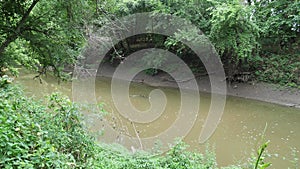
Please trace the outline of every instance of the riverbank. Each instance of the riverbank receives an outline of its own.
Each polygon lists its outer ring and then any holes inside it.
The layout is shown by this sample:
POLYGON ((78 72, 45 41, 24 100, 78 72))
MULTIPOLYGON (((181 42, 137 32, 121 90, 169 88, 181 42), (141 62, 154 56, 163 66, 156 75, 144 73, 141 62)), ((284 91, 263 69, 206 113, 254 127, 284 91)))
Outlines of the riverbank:
MULTIPOLYGON (((295 88, 287 88, 278 86, 278 85, 260 82, 253 81, 248 83, 237 83, 227 84, 227 95, 229 96, 242 97, 240 98, 252 99, 272 103, 285 106, 291 107, 300 108, 300 90, 295 88)), ((162 72, 154 76, 148 75, 141 71, 132 81, 134 82, 143 83, 150 86, 159 87, 169 87, 176 88, 178 87, 176 81, 174 81, 172 77, 166 73, 162 72)), ((196 78, 199 88, 200 92, 210 92, 210 83, 208 75, 202 76, 196 78)), ((100 72, 96 75, 99 76, 108 77, 112 77, 115 71, 115 67, 114 67, 109 64, 102 64, 100 72)), ((189 83, 187 81, 180 83, 189 83)))

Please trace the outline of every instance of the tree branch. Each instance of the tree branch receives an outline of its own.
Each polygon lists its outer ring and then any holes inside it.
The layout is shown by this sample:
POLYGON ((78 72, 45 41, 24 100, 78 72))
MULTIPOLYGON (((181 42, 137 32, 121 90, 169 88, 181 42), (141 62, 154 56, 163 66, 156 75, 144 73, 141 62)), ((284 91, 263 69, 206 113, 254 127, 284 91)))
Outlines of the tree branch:
POLYGON ((7 37, 5 41, 1 44, 0 49, 0 58, 1 58, 3 53, 5 50, 5 49, 9 44, 17 39, 22 31, 23 31, 22 28, 24 25, 24 24, 27 20, 31 12, 36 5, 40 0, 34 0, 30 6, 24 14, 21 19, 17 25, 16 29, 14 30, 12 34, 7 37))

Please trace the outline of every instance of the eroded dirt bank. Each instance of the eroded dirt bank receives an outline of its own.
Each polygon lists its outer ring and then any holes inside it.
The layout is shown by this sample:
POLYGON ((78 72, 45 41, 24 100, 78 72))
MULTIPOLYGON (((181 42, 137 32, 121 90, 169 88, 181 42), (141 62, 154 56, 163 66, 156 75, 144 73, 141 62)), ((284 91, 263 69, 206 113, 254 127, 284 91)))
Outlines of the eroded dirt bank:
MULTIPOLYGON (((235 96, 244 98, 257 100, 286 106, 300 108, 300 90, 294 89, 281 88, 275 85, 261 82, 258 83, 254 82, 249 83, 239 83, 227 84, 227 95, 231 96, 235 96)), ((178 88, 177 84, 168 74, 164 73, 160 73, 155 76, 148 75, 144 73, 140 73, 131 81, 141 83, 156 87, 171 87, 178 88)), ((201 76, 196 78, 199 88, 200 92, 210 92, 210 82, 208 76, 201 76)), ((115 72, 115 68, 108 64, 104 64, 101 68, 97 75, 105 77, 112 77, 114 72, 115 72)), ((189 83, 188 81, 186 82, 180 82, 183 83, 189 83)))

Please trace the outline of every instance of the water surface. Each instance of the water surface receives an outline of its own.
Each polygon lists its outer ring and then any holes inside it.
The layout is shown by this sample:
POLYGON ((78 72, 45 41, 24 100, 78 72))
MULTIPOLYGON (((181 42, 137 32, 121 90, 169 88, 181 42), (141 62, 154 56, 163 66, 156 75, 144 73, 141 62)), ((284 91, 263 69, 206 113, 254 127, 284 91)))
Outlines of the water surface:
MULTIPOLYGON (((232 164, 243 163, 253 154, 255 154, 259 146, 262 142, 262 139, 271 141, 267 149, 270 156, 266 161, 272 162, 272 168, 280 169, 285 168, 295 168, 295 152, 299 159, 300 141, 300 110, 295 108, 291 108, 273 104, 252 100, 228 96, 223 116, 217 129, 213 135, 208 141, 209 145, 214 147, 219 166, 226 166, 232 164), (263 131, 267 125, 265 133, 263 131)), ((179 90, 171 88, 156 88, 138 83, 131 85, 129 94, 132 103, 137 109, 142 111, 149 109, 150 105, 149 100, 149 93, 155 89, 160 89, 165 93, 167 100, 167 104, 165 110, 159 118, 154 120, 150 123, 134 123, 134 126, 131 121, 121 116, 114 106, 111 95, 110 79, 100 78, 96 80, 96 91, 97 102, 105 102, 104 109, 110 112, 106 117, 112 128, 118 132, 133 136, 137 134, 141 138, 146 138, 155 136, 165 131, 173 124, 177 117, 180 106, 180 94, 179 90)), ((43 84, 40 84, 38 80, 32 80, 33 74, 22 74, 16 81, 24 86, 27 95, 34 96, 38 98, 55 91, 59 91, 71 97, 72 97, 72 86, 70 82, 66 82, 58 84, 57 79, 50 76, 43 78, 43 84)), ((200 102, 200 110, 194 126, 185 138, 185 140, 190 146, 190 150, 205 152, 206 146, 198 143, 199 134, 207 114, 210 104, 210 94, 200 93, 201 97, 200 102)), ((92 130, 97 130, 102 126, 95 124, 92 130)), ((105 134, 98 137, 108 137, 111 135, 105 134)), ((109 138, 117 140, 119 138, 109 138)), ((191 95, 190 99, 194 99, 191 95)))

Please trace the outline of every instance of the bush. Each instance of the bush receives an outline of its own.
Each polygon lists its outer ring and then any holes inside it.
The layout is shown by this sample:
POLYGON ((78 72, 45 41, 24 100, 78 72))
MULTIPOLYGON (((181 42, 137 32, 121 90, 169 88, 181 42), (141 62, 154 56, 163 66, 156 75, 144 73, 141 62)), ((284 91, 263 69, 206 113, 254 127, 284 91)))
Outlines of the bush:
POLYGON ((256 74, 258 79, 262 81, 274 83, 291 87, 296 87, 300 88, 300 64, 299 55, 295 54, 294 55, 290 54, 282 55, 270 54, 258 58, 253 62, 256 62, 257 69, 256 74))
POLYGON ((54 94, 50 96, 48 105, 46 106, 29 98, 25 97, 22 93, 19 88, 8 84, 9 78, 1 77, 0 100, 0 164, 0 168, 13 168, 17 167, 26 168, 70 168, 84 166, 89 158, 94 156, 94 142, 84 129, 80 119, 80 115, 76 106, 67 99, 54 94))

